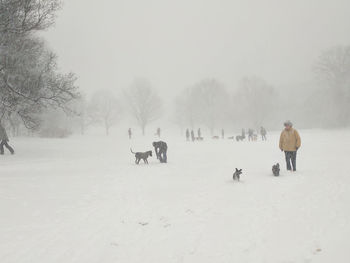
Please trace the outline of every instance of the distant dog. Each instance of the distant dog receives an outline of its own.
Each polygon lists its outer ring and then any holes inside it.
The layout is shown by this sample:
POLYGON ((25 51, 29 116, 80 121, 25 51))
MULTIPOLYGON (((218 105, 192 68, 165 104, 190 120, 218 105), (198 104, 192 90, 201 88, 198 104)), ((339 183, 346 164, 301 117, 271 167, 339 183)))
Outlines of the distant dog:
POLYGON ((240 180, 240 176, 242 173, 242 169, 238 169, 236 168, 234 173, 233 174, 233 180, 241 181, 240 180))
POLYGON ((277 164, 272 166, 272 171, 274 176, 279 176, 280 168, 279 163, 277 163, 277 164))
POLYGON ((196 137, 195 140, 199 141, 203 141, 204 138, 202 137, 196 137))
POLYGON ((237 137, 236 135, 236 141, 243 141, 245 138, 246 137, 242 135, 238 135, 237 137))
POLYGON ((135 156, 135 163, 138 164, 139 164, 139 163, 141 159, 143 160, 145 164, 148 164, 148 160, 147 160, 150 155, 152 158, 152 151, 142 152, 136 152, 136 153, 132 151, 132 150, 130 147, 131 154, 132 152, 135 156))
POLYGON ((226 138, 232 140, 236 137, 233 136, 230 137, 226 138))
POLYGON ((219 139, 219 136, 213 136, 212 139, 219 139))

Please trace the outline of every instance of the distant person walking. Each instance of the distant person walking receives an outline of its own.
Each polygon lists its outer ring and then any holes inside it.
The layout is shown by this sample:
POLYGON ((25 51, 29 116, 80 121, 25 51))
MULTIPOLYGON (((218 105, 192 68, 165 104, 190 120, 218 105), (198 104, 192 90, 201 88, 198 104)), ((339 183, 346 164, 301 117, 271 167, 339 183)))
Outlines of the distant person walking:
POLYGON ((245 139, 246 133, 245 129, 243 127, 242 129, 242 134, 241 134, 243 139, 245 139))
POLYGON ((254 130, 252 129, 248 129, 248 141, 253 141, 254 140, 253 135, 254 137, 254 130))
POLYGON ((195 137, 194 132, 195 131, 191 130, 191 138, 193 143, 195 141, 195 137))
POLYGON ((265 140, 266 141, 267 140, 266 135, 267 133, 265 128, 263 126, 262 128, 261 126, 260 133, 262 137, 263 142, 265 140))
POLYGON ((156 133, 159 138, 161 137, 161 129, 159 128, 158 127, 156 133))
POLYGON ((292 127, 293 125, 290 121, 286 121, 284 124, 285 129, 281 132, 279 146, 280 150, 285 152, 285 155, 287 170, 292 171, 296 171, 296 160, 297 150, 300 148, 301 144, 301 139, 298 132, 292 127))
POLYGON ((132 137, 132 132, 131 128, 128 129, 128 134, 130 140, 132 137))
POLYGON ((186 129, 186 140, 189 141, 190 139, 190 134, 189 129, 186 129))
POLYGON ((4 153, 4 146, 9 150, 11 154, 14 154, 14 151, 12 147, 8 144, 9 140, 8 136, 4 127, 3 128, 1 121, 0 123, 0 154, 3 155, 4 153))
POLYGON ((201 129, 199 128, 197 132, 199 140, 201 137, 201 129))
POLYGON ((222 140, 223 139, 224 139, 225 136, 225 132, 223 128, 221 131, 222 140))

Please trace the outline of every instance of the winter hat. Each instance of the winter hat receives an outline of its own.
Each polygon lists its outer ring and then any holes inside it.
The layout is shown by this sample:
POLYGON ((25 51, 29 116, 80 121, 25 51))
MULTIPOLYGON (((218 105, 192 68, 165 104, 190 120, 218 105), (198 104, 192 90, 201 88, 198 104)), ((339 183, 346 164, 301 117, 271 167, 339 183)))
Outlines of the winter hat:
POLYGON ((289 120, 288 120, 284 122, 284 126, 288 126, 292 127, 293 125, 291 121, 289 120))

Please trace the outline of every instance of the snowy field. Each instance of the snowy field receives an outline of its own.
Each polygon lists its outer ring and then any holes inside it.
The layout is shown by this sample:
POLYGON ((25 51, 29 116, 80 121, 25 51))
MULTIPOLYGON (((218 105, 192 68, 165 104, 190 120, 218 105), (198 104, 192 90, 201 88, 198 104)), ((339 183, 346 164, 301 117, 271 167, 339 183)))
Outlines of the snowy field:
POLYGON ((196 262, 205 263, 280 262, 287 263, 330 262, 345 263, 350 261, 350 131, 299 130, 303 144, 298 154, 296 173, 286 172, 283 155, 278 148, 279 133, 270 134, 267 142, 237 142, 229 140, 210 140, 194 143, 188 142, 176 136, 162 138, 169 144, 168 164, 161 164, 153 157, 148 165, 135 165, 130 146, 136 151, 152 149, 151 144, 154 138, 141 138, 129 141, 124 138, 96 136, 74 137, 67 139, 14 138, 11 142, 15 147, 16 155, 12 156, 8 154, 0 157, 0 263, 68 263, 73 262, 90 263, 149 263, 196 262), (243 169, 242 182, 232 182, 232 174, 235 167, 243 169), (271 165, 279 161, 282 167, 281 176, 277 178, 272 176, 271 165))

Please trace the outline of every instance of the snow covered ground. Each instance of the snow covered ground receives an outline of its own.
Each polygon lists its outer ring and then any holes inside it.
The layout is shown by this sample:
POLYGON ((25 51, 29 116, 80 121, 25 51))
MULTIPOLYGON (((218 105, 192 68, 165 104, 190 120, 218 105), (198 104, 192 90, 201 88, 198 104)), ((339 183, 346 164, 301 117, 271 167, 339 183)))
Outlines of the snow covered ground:
POLYGON ((90 136, 61 139, 13 138, 16 154, 12 156, 8 154, 0 157, 0 263, 42 263, 61 262, 102 263, 211 262, 219 263, 246 262, 304 262, 350 262, 350 145, 350 131, 301 130, 302 146, 297 158, 298 172, 292 173, 286 172, 283 155, 278 148, 278 133, 270 134, 267 142, 237 142, 229 140, 210 140, 194 143, 185 141, 178 136, 164 137, 169 146, 168 164, 161 164, 153 157, 148 165, 135 165, 130 150, 150 150, 153 137, 128 140, 115 137, 90 136), (235 167, 243 169, 242 182, 232 182, 232 174, 235 167), (280 161, 282 174, 277 178, 272 176, 271 165, 280 161))

